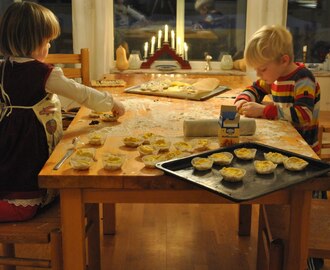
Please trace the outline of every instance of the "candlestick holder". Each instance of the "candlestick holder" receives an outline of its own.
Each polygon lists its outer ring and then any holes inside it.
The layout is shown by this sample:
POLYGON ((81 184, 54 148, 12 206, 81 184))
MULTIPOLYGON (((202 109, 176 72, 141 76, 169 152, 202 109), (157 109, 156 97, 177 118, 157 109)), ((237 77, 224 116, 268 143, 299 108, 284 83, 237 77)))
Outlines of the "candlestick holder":
POLYGON ((154 61, 164 54, 166 54, 170 56, 171 58, 175 60, 180 64, 182 70, 183 69, 191 69, 191 67, 189 61, 183 59, 180 55, 176 54, 175 50, 174 49, 170 47, 168 43, 163 43, 162 47, 156 51, 153 55, 148 58, 147 61, 143 62, 142 61, 141 68, 144 69, 149 69, 154 61))

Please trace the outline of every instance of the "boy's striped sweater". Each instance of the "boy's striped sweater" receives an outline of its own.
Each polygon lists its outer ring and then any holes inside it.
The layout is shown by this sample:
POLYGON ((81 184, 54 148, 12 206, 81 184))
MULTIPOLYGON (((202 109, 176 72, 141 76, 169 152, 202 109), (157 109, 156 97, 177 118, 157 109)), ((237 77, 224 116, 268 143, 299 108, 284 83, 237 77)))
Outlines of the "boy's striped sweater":
POLYGON ((266 106, 263 112, 263 116, 268 119, 283 119, 291 122, 296 129, 317 154, 320 152, 320 148, 318 140, 318 125, 320 101, 320 88, 313 75, 305 66, 298 64, 297 69, 289 75, 280 78, 270 85, 261 80, 255 81, 252 86, 247 87, 236 99, 236 101, 242 99, 254 102, 261 103, 265 96, 269 93, 274 103, 266 106))

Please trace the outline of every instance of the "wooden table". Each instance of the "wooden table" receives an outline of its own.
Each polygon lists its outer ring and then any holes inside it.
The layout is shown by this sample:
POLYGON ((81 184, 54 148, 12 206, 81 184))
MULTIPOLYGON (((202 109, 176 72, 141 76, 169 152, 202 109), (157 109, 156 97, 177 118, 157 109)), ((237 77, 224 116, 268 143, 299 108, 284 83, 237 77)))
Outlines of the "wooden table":
MULTIPOLYGON (((115 123, 102 123, 97 126, 88 125, 91 120, 88 115, 90 110, 86 108, 81 108, 71 125, 43 168, 39 175, 39 185, 44 188, 59 188, 61 198, 61 214, 63 241, 64 270, 84 269, 86 261, 85 254, 85 244, 84 205, 88 203, 96 204, 101 203, 222 203, 227 204, 232 202, 222 197, 202 189, 182 180, 166 175, 162 171, 155 169, 146 169, 143 164, 136 149, 130 149, 124 146, 122 140, 124 136, 142 133, 148 131, 165 136, 174 141, 183 140, 182 123, 183 119, 187 117, 205 118, 218 117, 221 104, 233 104, 233 97, 241 91, 244 86, 249 84, 249 80, 242 76, 218 76, 222 84, 229 86, 232 90, 203 102, 122 93, 124 88, 103 89, 111 92, 115 98, 122 100, 128 112, 115 123), (53 170, 54 166, 64 154, 73 137, 78 136, 83 140, 87 140, 87 134, 95 128, 108 128, 109 136, 104 145, 96 150, 96 160, 89 171, 74 171, 67 162, 57 171, 53 170), (112 172, 106 171, 102 168, 102 154, 108 151, 125 154, 127 158, 121 170, 112 172)), ((255 204, 290 204, 292 209, 288 255, 286 263, 286 269, 299 270, 306 268, 310 204, 311 206, 311 190, 330 183, 321 178, 311 180, 287 189, 275 192, 244 203, 248 205, 255 204)), ((257 119, 257 134, 247 137, 241 137, 241 141, 252 141, 259 142, 316 158, 314 153, 290 124, 285 121, 273 121, 257 119)), ((157 74, 141 75, 130 75, 109 75, 109 78, 126 80, 128 86, 139 84, 144 81, 156 78, 157 74)), ((217 138, 212 138, 211 148, 218 148, 217 138)))

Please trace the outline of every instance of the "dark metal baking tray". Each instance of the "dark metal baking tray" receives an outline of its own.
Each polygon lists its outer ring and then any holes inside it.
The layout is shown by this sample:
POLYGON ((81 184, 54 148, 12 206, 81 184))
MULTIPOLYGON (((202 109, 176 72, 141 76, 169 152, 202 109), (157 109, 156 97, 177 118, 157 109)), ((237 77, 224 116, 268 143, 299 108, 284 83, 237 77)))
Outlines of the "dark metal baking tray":
POLYGON ((125 89, 125 92, 130 93, 146 95, 160 96, 167 97, 171 97, 176 98, 193 100, 202 101, 219 94, 225 91, 231 89, 226 86, 219 86, 215 89, 212 91, 208 92, 204 92, 196 94, 192 94, 181 92, 170 92, 162 91, 164 92, 156 91, 141 90, 140 85, 136 85, 138 86, 133 86, 125 89))
POLYGON ((288 151, 257 143, 241 143, 233 146, 221 148, 205 152, 179 159, 156 163, 156 167, 171 175, 173 175, 190 182, 229 199, 235 202, 239 202, 254 199, 278 190, 286 188, 305 181, 311 178, 322 175, 330 171, 330 164, 317 159, 311 158, 288 151), (257 149, 255 160, 264 160, 264 153, 271 152, 278 152, 290 157, 292 156, 299 157, 309 162, 308 166, 303 171, 292 171, 286 170, 282 164, 277 166, 274 173, 267 175, 260 175, 255 172, 253 161, 246 161, 236 158, 233 152, 235 148, 241 148, 241 147, 257 149), (247 171, 242 182, 233 183, 224 181, 218 171, 224 166, 214 165, 211 170, 203 171, 198 171, 193 168, 190 161, 195 157, 206 157, 213 153, 225 151, 233 153, 234 158, 230 166, 243 168, 247 171))

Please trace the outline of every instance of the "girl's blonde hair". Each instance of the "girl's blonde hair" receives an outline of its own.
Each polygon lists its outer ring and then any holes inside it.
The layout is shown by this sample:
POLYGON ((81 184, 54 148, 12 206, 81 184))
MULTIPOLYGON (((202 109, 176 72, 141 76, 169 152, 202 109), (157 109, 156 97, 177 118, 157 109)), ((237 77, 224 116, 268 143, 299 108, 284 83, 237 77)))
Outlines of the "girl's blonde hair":
POLYGON ((0 52, 6 56, 11 56, 30 57, 32 52, 38 49, 42 45, 50 40, 54 39, 60 35, 60 25, 54 13, 45 7, 32 2, 16 2, 9 6, 4 15, 0 23, 0 52))
POLYGON ((261 27, 258 31, 254 33, 247 46, 244 55, 247 65, 254 67, 260 66, 273 61, 279 61, 283 55, 288 55, 293 62, 294 57, 293 50, 292 35, 285 27, 277 25, 276 26, 265 26, 261 27))

